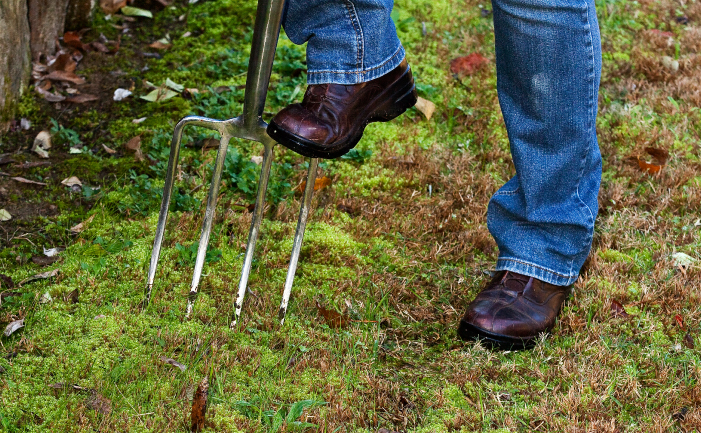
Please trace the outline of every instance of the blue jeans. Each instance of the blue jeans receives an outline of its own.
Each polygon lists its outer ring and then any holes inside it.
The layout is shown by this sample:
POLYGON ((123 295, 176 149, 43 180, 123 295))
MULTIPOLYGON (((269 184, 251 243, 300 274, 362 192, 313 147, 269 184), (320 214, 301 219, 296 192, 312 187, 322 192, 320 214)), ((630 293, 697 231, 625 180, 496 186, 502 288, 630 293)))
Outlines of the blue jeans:
MULTIPOLYGON (((516 175, 494 194, 488 206, 487 225, 499 248, 496 270, 507 270, 531 276, 555 285, 570 285, 575 281, 590 250, 598 206, 597 198, 601 179, 601 158, 595 130, 601 63, 600 35, 593 0, 492 0, 494 20, 498 95, 509 138, 516 175)), ((301 44, 308 40, 307 55, 310 84, 333 82, 347 84, 368 81, 389 71, 403 59, 404 54, 391 19, 392 0, 289 0, 284 23, 286 32, 292 41, 301 44)))

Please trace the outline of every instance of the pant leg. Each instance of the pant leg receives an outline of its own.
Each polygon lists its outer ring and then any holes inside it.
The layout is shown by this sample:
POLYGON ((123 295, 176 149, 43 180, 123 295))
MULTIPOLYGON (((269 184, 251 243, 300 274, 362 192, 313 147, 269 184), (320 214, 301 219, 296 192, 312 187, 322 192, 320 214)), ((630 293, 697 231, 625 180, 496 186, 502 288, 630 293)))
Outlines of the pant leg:
POLYGON ((532 276, 556 285, 569 285, 575 281, 591 247, 595 219, 598 211, 597 199, 601 177, 601 156, 597 142, 595 125, 601 66, 601 51, 599 30, 593 0, 492 0, 495 31, 498 95, 509 138, 516 175, 493 196, 488 207, 488 226, 499 247, 497 270, 508 270, 532 276))
POLYGON ((372 80, 392 71, 404 58, 404 50, 397 36, 394 24, 390 16, 393 6, 393 0, 288 0, 283 21, 283 26, 288 37, 296 44, 307 43, 308 84, 334 83, 343 84, 355 84, 372 80))

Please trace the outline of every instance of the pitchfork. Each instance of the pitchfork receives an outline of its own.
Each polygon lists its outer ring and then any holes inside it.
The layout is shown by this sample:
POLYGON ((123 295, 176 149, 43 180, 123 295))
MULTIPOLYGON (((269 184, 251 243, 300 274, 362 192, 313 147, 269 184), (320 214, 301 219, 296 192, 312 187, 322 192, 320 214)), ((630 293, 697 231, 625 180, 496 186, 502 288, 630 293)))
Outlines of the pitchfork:
MULTIPOLYGON (((232 137, 256 141, 263 144, 264 150, 261 171, 245 255, 231 322, 232 329, 239 319, 246 291, 256 243, 258 238, 273 155, 273 147, 277 143, 266 134, 267 123, 261 120, 278 39, 285 0, 259 0, 258 4, 245 90, 243 113, 240 117, 222 121, 198 116, 189 116, 180 120, 174 130, 156 233, 151 258, 146 289, 146 305, 150 299, 163 239, 179 154, 183 129, 187 126, 199 126, 217 131, 221 136, 209 191, 186 312, 186 319, 191 314, 204 263, 214 216, 223 168, 229 142, 232 137)), ((283 325, 297 266, 316 178, 318 158, 311 158, 300 212, 278 317, 283 325)))

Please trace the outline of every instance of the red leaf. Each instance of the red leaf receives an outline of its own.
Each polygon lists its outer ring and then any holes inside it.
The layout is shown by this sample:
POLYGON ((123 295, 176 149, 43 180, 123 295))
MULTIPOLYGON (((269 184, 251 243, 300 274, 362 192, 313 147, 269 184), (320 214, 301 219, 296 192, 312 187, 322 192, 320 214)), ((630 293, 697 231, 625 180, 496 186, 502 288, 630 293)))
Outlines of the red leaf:
POLYGON ((316 304, 319 313, 325 320, 325 321, 329 327, 334 329, 343 328, 347 327, 351 321, 347 315, 336 312, 336 311, 327 309, 324 307, 317 301, 316 304))
POLYGON ((675 320, 679 327, 683 330, 685 330, 685 327, 683 319, 680 315, 675 315, 675 320))
POLYGON ((639 158, 637 160, 639 166, 641 170, 651 175, 653 175, 659 173, 662 167, 661 165, 650 164, 639 158))
POLYGON ((693 338, 690 333, 688 333, 684 336, 683 343, 686 347, 690 349, 694 349, 695 347, 695 343, 693 338))
POLYGON ((487 63, 490 61, 479 53, 473 53, 466 56, 456 58, 451 61, 450 70, 453 74, 466 75, 472 74, 487 63))
POLYGON ((645 151, 655 159, 661 166, 665 165, 669 157, 669 153, 667 150, 650 147, 645 147, 645 151))
POLYGON ((625 310, 622 304, 616 300, 612 300, 610 308, 611 314, 612 317, 617 318, 627 318, 631 316, 625 311, 625 310))
POLYGON ((85 84, 85 79, 78 76, 72 72, 67 72, 58 70, 52 72, 43 78, 48 79, 54 81, 59 81, 70 82, 74 84, 79 85, 85 84))

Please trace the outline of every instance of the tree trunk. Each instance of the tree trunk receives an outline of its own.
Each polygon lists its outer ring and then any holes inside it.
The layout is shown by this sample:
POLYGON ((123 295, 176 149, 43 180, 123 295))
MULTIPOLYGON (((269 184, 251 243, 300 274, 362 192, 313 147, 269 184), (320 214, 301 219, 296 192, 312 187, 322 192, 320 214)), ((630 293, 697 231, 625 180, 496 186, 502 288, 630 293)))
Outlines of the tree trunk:
POLYGON ((67 10, 65 22, 65 29, 71 31, 77 31, 91 26, 93 15, 93 11, 96 4, 96 0, 69 0, 67 10))
POLYGON ((0 0, 0 132, 6 130, 7 123, 14 115, 16 101, 22 93, 29 81, 31 68, 30 55, 30 49, 29 26, 27 18, 27 11, 26 0, 0 0))
POLYGON ((31 31, 31 52, 32 60, 37 61, 41 60, 42 56, 47 56, 55 54, 56 50, 56 42, 59 37, 63 35, 68 0, 27 0, 29 16, 29 24, 31 31))

